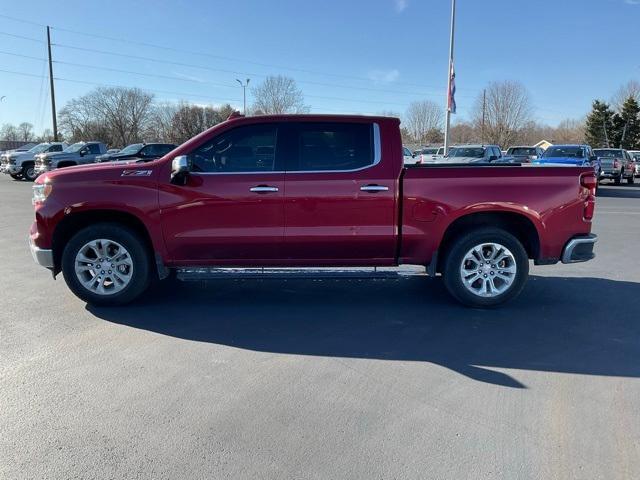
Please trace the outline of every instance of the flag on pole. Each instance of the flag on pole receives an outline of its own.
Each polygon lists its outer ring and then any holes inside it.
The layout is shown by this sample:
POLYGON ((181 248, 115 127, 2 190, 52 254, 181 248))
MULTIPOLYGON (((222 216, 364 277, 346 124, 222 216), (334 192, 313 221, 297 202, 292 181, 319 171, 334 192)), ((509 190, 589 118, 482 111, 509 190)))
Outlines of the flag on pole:
POLYGON ((455 114, 456 112, 455 91, 456 93, 455 78, 455 71, 453 61, 451 63, 451 68, 449 81, 448 96, 448 108, 449 112, 455 114))

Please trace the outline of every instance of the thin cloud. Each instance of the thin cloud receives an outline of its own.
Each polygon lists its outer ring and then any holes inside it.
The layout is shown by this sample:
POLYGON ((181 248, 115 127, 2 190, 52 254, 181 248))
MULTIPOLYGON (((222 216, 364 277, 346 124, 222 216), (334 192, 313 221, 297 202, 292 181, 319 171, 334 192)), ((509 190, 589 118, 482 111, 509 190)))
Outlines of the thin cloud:
POLYGON ((640 0, 625 0, 625 3, 629 5, 640 5, 640 0))
POLYGON ((200 77, 189 75, 182 73, 173 71, 173 75, 177 77, 195 82, 201 83, 205 83, 204 79, 200 77))
POLYGON ((400 73, 397 69, 392 69, 390 70, 372 70, 368 72, 367 77, 371 80, 376 83, 382 84, 391 83, 399 79, 400 73))
MULTIPOLYGON (((407 8, 408 4, 408 0, 394 0, 395 8, 398 13, 402 12, 407 8)), ((626 0, 629 1, 640 1, 640 0, 626 0)))

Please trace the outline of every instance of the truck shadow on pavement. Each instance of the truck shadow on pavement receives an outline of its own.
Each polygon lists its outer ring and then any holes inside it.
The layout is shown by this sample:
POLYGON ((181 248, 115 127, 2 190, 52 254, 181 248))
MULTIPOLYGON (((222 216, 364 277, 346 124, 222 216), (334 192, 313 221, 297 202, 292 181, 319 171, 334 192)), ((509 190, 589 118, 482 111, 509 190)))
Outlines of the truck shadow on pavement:
POLYGON ((619 186, 615 186, 612 184, 601 184, 598 190, 597 197, 616 198, 636 198, 640 199, 640 178, 633 184, 629 184, 625 183, 619 186))
POLYGON ((422 277, 394 280, 223 280, 187 283, 176 281, 160 286, 133 305, 117 308, 86 307, 96 316, 111 322, 188 340, 226 345, 249 350, 285 354, 425 362, 441 365, 477 381, 513 388, 527 388, 515 378, 495 369, 515 369, 608 376, 640 377, 640 284, 636 283, 593 278, 570 278, 532 276, 520 298, 496 310, 469 310, 452 302, 440 280, 422 277))

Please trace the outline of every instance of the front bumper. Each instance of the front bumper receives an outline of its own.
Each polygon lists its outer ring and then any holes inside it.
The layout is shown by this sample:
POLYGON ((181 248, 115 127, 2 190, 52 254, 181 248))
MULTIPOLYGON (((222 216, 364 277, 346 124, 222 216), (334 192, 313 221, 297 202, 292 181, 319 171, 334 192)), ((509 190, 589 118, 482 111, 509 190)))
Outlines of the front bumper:
POLYGON ((597 241, 597 235, 593 234, 573 237, 564 247, 561 259, 562 263, 568 264, 571 263, 576 263, 588 261, 595 257, 595 253, 593 251, 594 246, 597 241))
POLYGON ((2 171, 3 173, 8 174, 13 174, 13 175, 17 174, 22 173, 22 165, 21 165, 8 164, 3 166, 2 171))
POLYGON ((51 171, 52 169, 50 165, 38 164, 36 164, 35 168, 35 172, 39 175, 43 173, 45 173, 51 171))
POLYGON ((30 238, 29 244, 32 256, 35 262, 41 266, 50 269, 54 269, 53 251, 50 249, 43 249, 36 246, 30 238))

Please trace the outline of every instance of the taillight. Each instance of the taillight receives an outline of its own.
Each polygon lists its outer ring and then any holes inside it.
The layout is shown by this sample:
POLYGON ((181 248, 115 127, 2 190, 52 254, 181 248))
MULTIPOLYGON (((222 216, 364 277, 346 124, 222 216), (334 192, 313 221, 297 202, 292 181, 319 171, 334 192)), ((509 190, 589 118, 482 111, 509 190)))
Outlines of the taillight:
POLYGON ((595 198, 597 184, 598 182, 595 173, 590 173, 581 174, 580 181, 580 186, 587 190, 587 194, 586 198, 584 202, 584 207, 583 216, 585 220, 592 220, 594 215, 595 209, 595 204, 596 196, 595 198))

